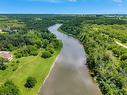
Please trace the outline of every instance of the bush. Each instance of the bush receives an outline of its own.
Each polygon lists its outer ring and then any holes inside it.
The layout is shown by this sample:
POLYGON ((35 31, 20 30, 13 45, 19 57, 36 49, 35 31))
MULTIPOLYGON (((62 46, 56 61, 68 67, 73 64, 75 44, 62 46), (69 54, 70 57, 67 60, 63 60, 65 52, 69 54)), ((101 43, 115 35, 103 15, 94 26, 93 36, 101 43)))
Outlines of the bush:
POLYGON ((51 57, 51 53, 49 51, 46 51, 42 52, 42 53, 41 57, 46 58, 47 58, 51 57))
POLYGON ((18 88, 17 89, 17 85, 16 87, 12 81, 7 81, 1 86, 0 87, 0 95, 19 95, 20 92, 18 88))
POLYGON ((32 51, 30 55, 37 56, 38 54, 38 52, 36 51, 32 51))
POLYGON ((13 64, 13 68, 12 71, 16 71, 18 69, 18 65, 16 63, 14 66, 13 64))
POLYGON ((2 63, 0 63, 0 70, 5 70, 6 69, 6 65, 2 63))
POLYGON ((36 56, 38 54, 37 49, 35 46, 27 45, 29 46, 25 46, 21 48, 17 49, 16 53, 15 54, 16 58, 19 58, 33 55, 36 56))
POLYGON ((18 61, 17 59, 16 63, 20 63, 19 59, 18 61))
POLYGON ((4 59, 0 57, 0 70, 5 70, 6 69, 6 65, 4 63, 4 59))
POLYGON ((127 53, 126 53, 121 56, 121 60, 127 60, 127 53))
POLYGON ((54 49, 52 48, 48 49, 48 50, 52 55, 54 53, 54 49))
POLYGON ((54 52, 54 48, 52 44, 48 44, 50 45, 47 45, 46 50, 50 52, 52 55, 54 52))
POLYGON ((33 88, 37 82, 35 78, 32 77, 28 77, 24 86, 27 88, 33 88))

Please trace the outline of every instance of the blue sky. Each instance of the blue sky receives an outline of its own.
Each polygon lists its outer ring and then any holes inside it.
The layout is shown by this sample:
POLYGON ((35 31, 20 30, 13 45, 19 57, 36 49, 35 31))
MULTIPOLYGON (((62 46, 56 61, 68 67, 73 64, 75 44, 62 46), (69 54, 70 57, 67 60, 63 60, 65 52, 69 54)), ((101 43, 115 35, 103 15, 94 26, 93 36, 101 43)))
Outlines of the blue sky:
POLYGON ((41 14, 117 14, 127 14, 127 0, 1 0, 0 3, 0 13, 24 13, 41 14))

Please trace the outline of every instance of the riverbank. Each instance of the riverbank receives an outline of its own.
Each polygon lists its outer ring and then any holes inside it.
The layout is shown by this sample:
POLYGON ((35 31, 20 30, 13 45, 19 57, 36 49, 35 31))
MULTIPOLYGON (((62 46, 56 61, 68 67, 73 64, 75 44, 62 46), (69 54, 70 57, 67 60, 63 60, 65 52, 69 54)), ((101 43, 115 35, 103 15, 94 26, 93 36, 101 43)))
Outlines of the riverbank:
POLYGON ((98 87, 94 81, 92 79, 89 73, 89 71, 87 67, 88 66, 83 64, 86 64, 86 55, 83 47, 79 42, 79 41, 62 33, 61 34, 58 30, 61 25, 59 24, 55 24, 57 25, 52 26, 49 28, 50 32, 54 33, 57 37, 58 39, 62 40, 63 44, 63 47, 61 52, 60 55, 56 61, 55 65, 54 66, 51 71, 50 75, 49 76, 45 82, 44 86, 41 89, 39 95, 101 95, 101 94, 98 87))
POLYGON ((98 81, 99 87, 101 91, 104 95, 121 95, 125 94, 126 95, 127 91, 126 80, 127 80, 126 75, 125 71, 126 73, 127 64, 126 66, 127 58, 127 49, 124 47, 127 47, 123 44, 121 43, 126 43, 126 25, 107 25, 101 24, 103 25, 93 24, 87 24, 85 19, 82 23, 78 20, 76 21, 71 21, 66 24, 62 25, 61 29, 67 33, 70 33, 76 37, 81 41, 84 46, 85 50, 88 55, 87 61, 88 65, 89 68, 92 73, 92 77, 94 77, 94 79, 98 81), (80 24, 77 24, 78 23, 80 24), (120 31, 122 32, 119 32, 120 31))
POLYGON ((51 58, 46 59, 42 58, 39 56, 31 56, 25 57, 18 59, 18 62, 20 63, 16 63, 17 59, 14 58, 13 60, 9 62, 8 67, 5 71, 0 71, 0 84, 4 83, 7 80, 12 80, 19 89, 20 90, 20 94, 23 95, 36 95, 40 87, 44 81, 49 72, 50 69, 54 61, 59 54, 61 49, 58 49, 51 58), (37 82, 37 83, 34 88, 30 89, 26 89, 24 86, 26 80, 28 76, 32 76, 36 78, 37 82))

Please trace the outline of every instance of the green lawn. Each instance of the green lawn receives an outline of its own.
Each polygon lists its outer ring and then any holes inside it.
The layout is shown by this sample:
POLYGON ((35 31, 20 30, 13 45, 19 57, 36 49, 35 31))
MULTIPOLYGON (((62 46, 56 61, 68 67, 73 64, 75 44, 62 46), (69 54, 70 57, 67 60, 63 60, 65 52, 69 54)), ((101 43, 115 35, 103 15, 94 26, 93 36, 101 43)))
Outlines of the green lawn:
POLYGON ((8 65, 8 68, 4 71, 0 71, 0 84, 2 84, 7 80, 12 80, 18 87, 20 89, 21 95, 36 95, 44 80, 48 73, 51 66, 55 60, 58 55, 60 51, 60 49, 56 52, 55 52, 54 56, 50 57, 52 58, 44 59, 39 56, 33 57, 35 56, 31 56, 18 59, 21 62, 20 63, 16 63, 16 61, 17 59, 13 59, 8 65), (24 86, 26 80, 28 76, 31 76, 36 78, 37 79, 37 83, 35 87, 32 89, 26 89, 24 86), (13 71, 14 70, 16 71, 13 71))
POLYGON ((8 33, 6 32, 0 32, 2 34, 8 33))

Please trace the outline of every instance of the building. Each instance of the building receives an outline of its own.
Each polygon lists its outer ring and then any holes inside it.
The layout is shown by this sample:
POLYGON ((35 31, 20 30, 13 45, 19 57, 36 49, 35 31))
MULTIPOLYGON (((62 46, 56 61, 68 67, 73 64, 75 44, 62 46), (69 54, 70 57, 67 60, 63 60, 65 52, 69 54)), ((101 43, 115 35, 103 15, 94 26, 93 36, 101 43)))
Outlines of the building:
POLYGON ((0 51, 0 55, 6 60, 8 61, 12 60, 13 56, 9 51, 0 51))

